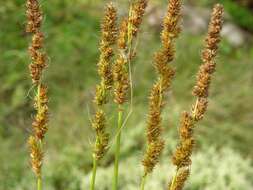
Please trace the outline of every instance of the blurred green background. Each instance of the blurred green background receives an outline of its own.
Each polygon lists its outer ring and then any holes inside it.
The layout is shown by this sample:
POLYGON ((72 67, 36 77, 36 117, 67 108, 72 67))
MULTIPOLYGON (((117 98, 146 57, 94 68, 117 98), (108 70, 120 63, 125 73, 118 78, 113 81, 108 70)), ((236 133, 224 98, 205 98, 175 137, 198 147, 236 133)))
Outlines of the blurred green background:
MULTIPOLYGON (((100 20, 103 16, 103 8, 106 2, 98 0, 54 0, 48 1, 41 1, 45 16, 43 30, 46 36, 46 48, 50 58, 49 67, 45 73, 44 79, 49 86, 50 102, 50 129, 46 138, 45 162, 43 167, 44 179, 44 189, 51 190, 73 190, 88 189, 91 166, 91 149, 94 136, 90 123, 90 116, 93 112, 92 98, 94 94, 94 88, 98 80, 96 69, 96 64, 99 55, 98 51, 100 20)), ((193 158, 192 173, 185 190, 253 190, 253 184, 253 61, 253 6, 251 0, 222 0, 226 10, 226 16, 220 53, 217 59, 217 70, 211 88, 209 109, 204 119, 196 129, 197 146, 193 158)), ((30 38, 25 32, 25 0, 20 0, 0 1, 0 143, 0 190, 13 189, 17 190, 34 189, 35 185, 34 177, 29 167, 29 154, 27 150, 26 141, 29 133, 34 112, 32 102, 35 90, 32 86, 28 70, 29 60, 27 53, 27 48, 30 38)), ((153 175, 148 180, 146 189, 164 189, 174 171, 170 161, 170 156, 178 141, 177 132, 180 114, 184 110, 189 110, 191 104, 194 100, 190 93, 195 81, 195 74, 201 61, 200 54, 211 8, 215 0, 185 1, 183 31, 180 38, 177 42, 177 54, 174 63, 177 69, 177 74, 168 98, 168 104, 164 111, 164 136, 166 140, 166 148, 163 156, 153 175)), ((133 68, 134 91, 134 111, 123 133, 120 189, 125 190, 137 189, 142 172, 141 161, 145 143, 144 133, 149 91, 155 78, 155 74, 152 64, 152 55, 159 47, 159 35, 162 15, 166 12, 166 0, 154 0, 150 3, 138 41, 138 54, 133 68)), ((111 148, 98 171, 97 189, 102 190, 110 189, 113 158, 111 148)), ((108 109, 110 116, 109 121, 112 141, 115 130, 116 119, 112 109, 108 109)), ((121 17, 126 13, 128 1, 114 1, 121 17)))

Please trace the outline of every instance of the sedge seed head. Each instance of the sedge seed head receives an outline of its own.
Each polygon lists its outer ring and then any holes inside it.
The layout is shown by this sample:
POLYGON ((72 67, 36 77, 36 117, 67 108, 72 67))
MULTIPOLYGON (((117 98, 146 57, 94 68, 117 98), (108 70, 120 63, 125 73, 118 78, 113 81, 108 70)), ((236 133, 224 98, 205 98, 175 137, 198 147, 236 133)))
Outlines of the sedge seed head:
POLYGON ((40 9, 39 1, 37 0, 27 0, 26 3, 26 12, 27 20, 26 31, 29 33, 36 33, 39 29, 41 26, 41 25, 43 18, 42 13, 40 9))
POLYGON ((197 97, 197 100, 194 106, 192 107, 191 114, 184 112, 182 116, 181 124, 179 132, 180 134, 180 143, 172 157, 173 164, 177 166, 177 168, 181 173, 177 174, 176 179, 174 183, 170 183, 169 188, 171 190, 182 190, 185 182, 190 174, 189 168, 191 164, 191 156, 195 143, 193 135, 193 130, 196 123, 202 119, 207 108, 208 102, 207 100, 209 87, 211 81, 211 77, 215 70, 216 65, 214 60, 217 54, 218 46, 219 41, 220 43, 220 32, 222 28, 223 7, 218 4, 214 6, 210 23, 207 37, 205 41, 206 42, 204 51, 202 53, 202 57, 203 65, 201 65, 199 71, 197 75, 197 83, 193 90, 193 95, 197 97), (183 172, 180 171, 183 170, 183 172))
POLYGON ((113 71, 114 89, 114 99, 115 103, 120 104, 122 104, 126 102, 128 97, 128 91, 130 84, 128 73, 127 62, 127 61, 123 54, 119 55, 115 62, 113 66, 113 71))
POLYGON ((132 5, 132 9, 130 11, 129 23, 131 26, 131 31, 130 31, 132 36, 135 37, 136 37, 140 26, 142 22, 146 7, 147 7, 148 1, 149 0, 139 0, 132 5))
POLYGON ((192 113, 194 113, 194 115, 193 116, 195 121, 199 121, 202 120, 206 111, 208 106, 208 102, 207 98, 198 98, 198 101, 197 101, 195 106, 192 107, 192 113))
POLYGON ((185 183, 188 178, 190 174, 190 169, 188 168, 184 168, 180 170, 179 171, 175 179, 175 181, 173 187, 171 187, 172 183, 170 183, 168 190, 182 190, 184 187, 185 183))
POLYGON ((28 144, 30 151, 31 165, 34 172, 37 177, 40 177, 41 175, 41 170, 43 157, 43 153, 40 146, 39 141, 35 138, 37 137, 31 136, 30 136, 28 140, 28 144))
POLYGON ((102 42, 106 43, 104 44, 112 45, 114 44, 117 38, 117 33, 118 31, 116 21, 117 23, 117 10, 112 3, 110 3, 106 6, 105 15, 103 21, 101 25, 102 37, 102 42))
POLYGON ((144 156, 143 163, 144 168, 146 173, 150 173, 156 165, 163 150, 164 142, 162 139, 162 119, 161 115, 162 113, 162 109, 165 103, 164 98, 165 94, 169 89, 171 85, 171 82, 175 74, 175 69, 169 64, 174 58, 175 51, 174 46, 174 41, 177 37, 180 31, 178 26, 180 18, 181 3, 177 3, 180 1, 170 0, 167 15, 165 16, 164 21, 163 29, 161 34, 161 38, 162 48, 154 54, 154 65, 158 74, 158 79, 151 90, 149 101, 149 109, 147 125, 147 141, 148 143, 146 152, 144 156))
POLYGON ((128 63, 127 52, 127 42, 128 24, 128 20, 124 17, 120 25, 117 43, 118 47, 118 54, 116 59, 113 65, 113 73, 114 93, 114 102, 120 105, 124 104, 127 101, 128 97, 128 92, 130 85, 129 75, 127 63, 128 63))
POLYGON ((96 132, 96 140, 94 148, 94 152, 93 154, 96 160, 99 160, 104 157, 105 153, 106 153, 109 141, 109 134, 105 132, 106 126, 106 116, 103 110, 102 109, 98 109, 92 122, 92 126, 95 130, 96 132))
POLYGON ((101 85, 104 90, 111 88, 113 80, 112 75, 111 60, 113 56, 113 47, 111 47, 115 44, 117 36, 117 24, 116 26, 117 18, 117 11, 115 7, 114 7, 112 3, 109 3, 106 8, 104 18, 101 24, 101 36, 100 47, 99 47, 101 54, 100 53, 100 58, 98 64, 98 72, 101 78, 101 85))
POLYGON ((191 157, 192 153, 195 143, 195 142, 194 138, 186 138, 188 139, 184 139, 184 141, 180 142, 179 146, 177 147, 175 152, 172 157, 172 163, 176 166, 180 168, 183 167, 190 166, 191 164, 191 157))
POLYGON ((159 159, 164 148, 164 140, 160 139, 159 139, 155 141, 150 143, 149 144, 144 157, 142 161, 144 168, 145 175, 152 172, 154 168, 157 164, 159 161, 159 159))
POLYGON ((223 20, 223 6, 219 4, 218 4, 214 6, 208 31, 208 34, 205 41, 205 48, 202 53, 202 57, 203 65, 201 66, 197 75, 197 81, 196 85, 193 90, 193 95, 198 97, 201 98, 207 98, 208 96, 208 92, 211 81, 211 77, 212 75, 215 70, 216 65, 215 60, 216 54, 217 56, 218 45, 220 41, 220 33, 222 28, 223 20))
POLYGON ((161 137, 162 131, 162 127, 161 125, 162 119, 161 115, 162 103, 160 99, 161 90, 160 85, 161 87, 161 81, 157 81, 159 82, 155 83, 151 91, 151 94, 149 98, 149 110, 147 128, 147 137, 148 143, 154 142, 155 141, 161 137))
POLYGON ((32 43, 29 48, 29 52, 32 62, 29 66, 30 72, 31 77, 34 84, 38 84, 41 78, 41 77, 43 70, 47 65, 47 57, 45 53, 41 51, 41 48, 43 48, 43 44, 44 38, 43 33, 39 32, 35 32, 32 38, 32 43))
POLYGON ((193 135, 194 120, 193 119, 191 115, 187 112, 183 112, 182 116, 181 123, 179 131, 180 135, 180 143, 177 148, 174 154, 173 155, 172 160, 173 164, 180 168, 181 167, 188 166, 191 164, 191 160, 190 157, 192 153, 194 147, 195 141, 193 135))
POLYGON ((127 40, 128 26, 128 22, 127 18, 123 18, 123 20, 121 22, 119 29, 118 39, 117 42, 118 48, 119 50, 124 52, 126 50, 127 46, 127 40))
POLYGON ((39 87, 38 93, 35 98, 35 101, 34 106, 37 111, 36 115, 32 124, 32 127, 35 135, 37 139, 42 140, 43 140, 46 133, 48 129, 48 101, 47 92, 47 88, 45 85, 41 84, 39 87))

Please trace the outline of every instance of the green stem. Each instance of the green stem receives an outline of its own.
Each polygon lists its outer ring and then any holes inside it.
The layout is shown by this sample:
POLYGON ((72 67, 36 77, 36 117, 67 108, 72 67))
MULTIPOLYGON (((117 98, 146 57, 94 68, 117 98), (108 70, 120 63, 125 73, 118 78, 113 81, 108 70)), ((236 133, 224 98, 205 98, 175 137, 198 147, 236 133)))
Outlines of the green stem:
POLYGON ((95 188, 96 173, 97 169, 97 158, 96 160, 95 156, 93 156, 93 167, 91 181, 90 190, 94 190, 95 188))
POLYGON ((147 175, 143 175, 141 183, 141 190, 144 190, 145 188, 145 184, 147 175))
POLYGON ((169 190, 174 190, 174 186, 176 182, 176 179, 179 171, 179 167, 178 169, 177 167, 175 175, 173 177, 171 185, 169 190))
POLYGON ((38 177, 37 180, 37 190, 42 190, 42 181, 41 177, 38 177))
MULTIPOLYGON (((37 178, 37 190, 42 190, 42 180, 41 173, 37 178)), ((42 151, 43 148, 43 144, 41 138, 39 141, 39 146, 42 151)))
MULTIPOLYGON (((120 131, 117 133, 116 140, 115 154, 114 169, 114 173, 113 184, 113 188, 111 189, 116 190, 118 189, 118 173, 119 165, 120 149, 121 135, 121 131, 120 131)), ((120 106, 119 105, 118 118, 118 130, 122 130, 121 129, 122 123, 122 120, 123 112, 120 106)))

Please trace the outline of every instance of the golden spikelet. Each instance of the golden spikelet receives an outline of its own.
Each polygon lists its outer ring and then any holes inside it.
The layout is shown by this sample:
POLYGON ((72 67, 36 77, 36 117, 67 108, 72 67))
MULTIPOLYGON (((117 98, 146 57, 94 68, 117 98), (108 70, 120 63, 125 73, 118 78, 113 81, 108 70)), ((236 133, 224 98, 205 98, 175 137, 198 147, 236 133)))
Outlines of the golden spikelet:
MULTIPOLYGON (((180 136, 180 143, 172 157, 173 164, 177 166, 177 172, 185 168, 189 168, 191 164, 191 154, 192 154, 195 142, 193 135, 193 130, 197 122, 202 119, 207 108, 208 102, 207 98, 208 96, 208 92, 211 80, 211 77, 215 70, 216 63, 215 62, 215 58, 217 54, 218 46, 219 41, 220 43, 220 33, 222 28, 223 18, 223 6, 218 4, 214 6, 212 14, 207 37, 205 41, 205 48, 202 54, 202 59, 203 63, 200 67, 199 71, 197 75, 197 80, 196 85, 193 90, 193 95, 197 97, 197 99, 192 108, 190 113, 184 112, 182 115, 182 119, 180 128, 179 132, 180 136)), ((177 178, 178 178, 180 174, 176 174, 173 179, 171 184, 168 190, 177 190, 181 183, 183 184, 187 178, 182 178, 181 182, 177 182, 177 178)))
POLYGON ((190 158, 194 144, 193 133, 194 121, 192 117, 189 113, 185 112, 182 114, 182 118, 180 128, 180 132, 179 130, 180 136, 180 144, 176 150, 172 158, 172 160, 173 164, 177 166, 179 168, 186 166, 188 166, 191 164, 191 160, 190 158))
POLYGON ((112 3, 109 3, 106 8, 105 12, 105 16, 103 21, 101 25, 101 31, 102 31, 101 35, 100 50, 101 54, 100 55, 100 59, 98 65, 98 72, 101 78, 101 79, 105 86, 105 89, 110 88, 112 85, 112 78, 111 63, 111 59, 113 55, 113 50, 112 45, 114 45, 117 37, 117 29, 116 25, 117 17, 117 11, 113 5, 112 3))
POLYGON ((28 140, 28 145, 30 149, 31 165, 34 172, 37 177, 40 178, 41 176, 41 171, 43 156, 43 152, 42 152, 40 144, 35 137, 31 136, 30 136, 28 140))
POLYGON ((216 57, 218 48, 218 44, 220 41, 220 32, 222 28, 222 24, 223 20, 221 19, 223 14, 223 10, 222 6, 218 4, 214 7, 211 20, 209 27, 208 34, 205 41, 205 48, 203 52, 202 53, 202 60, 204 64, 201 66, 197 76, 197 83, 193 91, 193 95, 197 97, 201 97, 205 98, 208 97, 208 91, 211 80, 211 76, 215 70, 216 64, 214 58, 216 57))
POLYGON ((144 170, 145 175, 152 172, 155 165, 159 162, 159 158, 161 153, 164 148, 164 140, 160 139, 159 139, 155 141, 150 143, 149 144, 146 151, 146 156, 143 160, 142 163, 144 167, 145 172, 144 170))
POLYGON ((180 29, 179 23, 181 15, 180 16, 181 5, 181 1, 169 0, 168 10, 166 15, 164 19, 163 29, 161 35, 162 48, 155 54, 154 59, 154 63, 156 70, 158 73, 158 79, 156 83, 152 87, 149 99, 149 109, 147 125, 147 149, 142 162, 144 167, 145 173, 144 175, 150 174, 157 163, 162 152, 164 145, 164 141, 162 138, 162 119, 161 115, 162 109, 165 103, 164 97, 166 92, 168 91, 171 85, 171 82, 175 74, 175 70, 169 63, 174 59, 175 51, 174 45, 174 41, 178 36, 180 29))
POLYGON ((178 173, 173 184, 171 183, 170 182, 169 189, 167 190, 171 190, 172 185, 173 186, 173 190, 182 190, 184 186, 186 181, 188 178, 190 174, 190 170, 188 169, 181 169, 183 170, 178 171, 178 173))
POLYGON ((133 90, 131 64, 132 59, 135 57, 136 52, 133 51, 132 48, 133 43, 137 36, 138 30, 142 20, 147 4, 147 0, 139 0, 135 3, 131 4, 129 11, 128 18, 123 18, 120 25, 119 32, 118 43, 117 41, 118 48, 118 52, 117 57, 113 66, 113 71, 114 93, 114 101, 118 106, 118 118, 116 139, 114 161, 114 171, 113 184, 112 188, 115 190, 118 189, 118 174, 120 154, 121 138, 121 131, 124 124, 132 113, 132 106, 133 90), (123 104, 128 101, 128 92, 130 88, 130 104, 129 111, 124 122, 123 121, 123 115, 124 109, 123 104))
POLYGON ((26 12, 27 20, 26 31, 29 33, 36 33, 39 29, 41 26, 41 25, 43 18, 42 13, 40 9, 39 1, 37 0, 27 0, 26 5, 26 12))
POLYGON ((121 105, 126 102, 129 87, 129 83, 130 83, 128 75, 129 75, 127 63, 128 63, 127 54, 127 37, 128 27, 128 23, 127 19, 123 19, 120 25, 119 32, 118 43, 117 41, 118 47, 118 55, 116 60, 113 66, 113 71, 114 91, 114 100, 117 104, 121 105))
POLYGON ((32 63, 29 66, 31 78, 33 83, 37 89, 37 92, 34 101, 34 106, 36 113, 34 120, 32 124, 33 133, 30 137, 28 141, 29 146, 31 154, 31 162, 33 170, 37 177, 41 179, 41 170, 43 159, 43 153, 42 146, 43 140, 48 128, 48 106, 47 87, 42 84, 42 76, 44 68, 47 66, 47 54, 43 51, 44 43, 44 34, 40 31, 43 18, 42 12, 40 9, 39 0, 27 0, 26 5, 27 11, 26 9, 27 20, 26 31, 32 34, 32 41, 30 47, 28 48, 32 63))
POLYGON ((32 125, 34 131, 34 135, 39 139, 42 140, 44 137, 48 129, 48 102, 47 91, 47 87, 43 85, 40 85, 39 88, 38 93, 35 98, 35 101, 34 106, 37 111, 37 113, 33 122, 32 125))
POLYGON ((129 26, 131 26, 131 28, 129 32, 131 33, 131 36, 136 37, 140 26, 142 22, 143 17, 148 3, 148 0, 138 0, 137 2, 133 3, 132 7, 131 5, 129 20, 129 26))
POLYGON ((134 40, 137 36, 147 5, 148 0, 138 0, 131 5, 129 12, 128 18, 123 18, 120 24, 117 45, 118 43, 118 53, 117 58, 113 67, 114 94, 114 101, 119 105, 124 104, 127 100, 128 91, 131 84, 129 74, 130 76, 129 70, 130 66, 129 65, 131 61, 135 55, 135 52, 133 52, 131 47, 134 40))
POLYGON ((128 25, 128 20, 126 18, 122 18, 124 19, 122 20, 119 28, 119 31, 117 43, 119 51, 124 51, 122 52, 126 51, 127 47, 127 41, 128 25))
POLYGON ((117 11, 113 4, 109 3, 106 7, 105 14, 104 18, 101 24, 101 30, 100 53, 100 58, 98 64, 98 73, 101 80, 99 85, 97 85, 95 98, 93 99, 96 104, 97 108, 96 113, 92 122, 92 126, 96 131, 96 140, 94 148, 94 153, 93 155, 96 160, 100 160, 104 155, 107 149, 109 137, 108 133, 106 133, 106 116, 103 107, 108 101, 108 92, 112 86, 113 79, 112 75, 111 60, 113 56, 113 45, 115 44, 117 36, 117 28, 116 24, 117 18, 117 11))
POLYGON ((92 126, 96 131, 96 139, 94 152, 94 156, 96 160, 100 160, 104 155, 106 152, 108 144, 109 138, 108 132, 107 134, 105 130, 106 128, 106 117, 104 112, 101 108, 100 110, 97 110, 96 114, 93 120, 92 126))
POLYGON ((40 81, 43 70, 47 65, 46 60, 47 62, 47 57, 45 53, 40 50, 44 47, 43 46, 44 37, 42 32, 35 32, 32 38, 32 42, 29 48, 29 52, 32 62, 29 66, 30 72, 31 77, 34 84, 38 84, 40 81))
POLYGON ((29 53, 32 60, 32 62, 29 67, 30 69, 30 73, 34 84, 38 84, 42 74, 43 69, 47 66, 46 61, 47 61, 47 57, 45 53, 40 50, 43 48, 44 36, 40 29, 43 18, 42 12, 40 9, 39 1, 37 0, 27 0, 26 5, 27 10, 26 11, 27 20, 26 31, 33 34, 32 41, 32 42, 29 48, 29 53))
POLYGON ((196 121, 201 121, 199 120, 203 119, 205 111, 206 112, 208 104, 208 102, 207 98, 198 98, 198 99, 195 105, 193 106, 192 107, 192 113, 194 113, 194 118, 192 118, 196 121))

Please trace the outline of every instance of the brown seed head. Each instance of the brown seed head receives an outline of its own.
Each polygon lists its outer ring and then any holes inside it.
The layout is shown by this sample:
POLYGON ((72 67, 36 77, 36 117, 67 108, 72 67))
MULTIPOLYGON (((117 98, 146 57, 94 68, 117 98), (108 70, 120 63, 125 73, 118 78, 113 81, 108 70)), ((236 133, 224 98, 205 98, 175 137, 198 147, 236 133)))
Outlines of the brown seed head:
POLYGON ((102 81, 101 86, 102 84, 105 89, 111 88, 113 80, 112 78, 111 63, 111 59, 113 55, 113 50, 112 46, 115 44, 117 35, 117 28, 116 24, 117 18, 117 13, 116 9, 113 5, 112 3, 109 3, 106 8, 105 12, 105 16, 103 21, 101 25, 101 33, 100 50, 101 54, 100 55, 100 59, 98 63, 98 72, 100 76, 102 81))
POLYGON ((146 152, 143 161, 144 168, 145 172, 150 173, 158 161, 163 149, 161 147, 161 142, 164 143, 162 139, 162 116, 161 118, 162 109, 165 103, 164 98, 165 94, 169 89, 172 80, 175 74, 175 69, 168 63, 174 59, 175 50, 174 49, 174 41, 177 37, 180 31, 178 25, 179 25, 181 4, 174 0, 171 0, 169 3, 167 15, 165 16, 164 21, 163 29, 161 35, 162 48, 154 54, 154 63, 156 70, 158 74, 158 79, 151 90, 149 101, 149 109, 147 125, 147 141, 148 143, 146 152), (156 146, 158 146, 156 151, 156 146))
POLYGON ((212 75, 215 70, 216 65, 215 60, 214 60, 217 54, 218 46, 218 45, 220 41, 220 33, 222 28, 223 20, 223 6, 218 4, 216 5, 215 5, 213 10, 211 20, 209 26, 208 34, 205 41, 205 48, 202 53, 202 60, 204 64, 201 66, 197 76, 197 83, 193 91, 193 95, 201 98, 203 97, 204 98, 208 97, 208 92, 211 80, 212 75))
POLYGON ((102 41, 109 45, 113 45, 115 42, 117 38, 117 32, 118 30, 116 25, 117 19, 117 11, 113 4, 111 3, 109 3, 106 7, 104 19, 101 26, 102 36, 102 41))
POLYGON ((122 20, 120 25, 118 39, 117 41, 118 49, 124 52, 126 50, 127 46, 127 41, 128 25, 128 20, 126 18, 122 18, 124 19, 122 20))
MULTIPOLYGON (((164 19, 163 26, 164 29, 163 30, 161 34, 162 43, 165 49, 169 50, 173 52, 173 51, 174 47, 171 44, 173 39, 176 38, 177 38, 181 31, 180 21, 181 17, 181 9, 182 5, 181 0, 170 0, 169 2, 167 14, 164 19)), ((171 56, 175 55, 172 52, 172 54, 171 56)), ((169 60, 172 59, 174 58, 170 58, 169 60)))
POLYGON ((129 23, 131 27, 131 31, 130 31, 132 36, 135 37, 136 37, 144 15, 146 7, 147 7, 148 1, 146 0, 139 0, 132 5, 132 10, 130 10, 130 12, 129 23))
POLYGON ((159 161, 160 155, 162 151, 164 148, 164 141, 161 139, 159 139, 155 141, 150 143, 147 148, 145 155, 142 161, 142 163, 144 167, 145 171, 145 175, 152 172, 154 168, 159 161))
POLYGON ((191 115, 187 112, 183 112, 181 121, 180 126, 180 131, 179 129, 180 136, 180 138, 183 142, 183 140, 191 138, 193 135, 194 121, 191 115))
POLYGON ((195 107, 194 105, 192 108, 193 117, 195 121, 199 121, 202 120, 207 109, 208 103, 208 102, 207 98, 198 98, 198 102, 197 100, 195 107))
POLYGON ((34 84, 38 84, 41 78, 42 73, 44 68, 48 65, 46 63, 47 59, 47 55, 39 49, 43 48, 43 44, 44 38, 43 33, 39 32, 35 32, 32 38, 32 43, 29 48, 29 52, 32 62, 29 66, 30 70, 30 73, 34 84))
POLYGON ((189 175, 189 171, 188 169, 191 164, 191 155, 194 147, 195 141, 193 137, 193 130, 196 123, 202 119, 206 111, 208 102, 207 99, 208 95, 208 91, 211 80, 211 76, 215 70, 215 61, 214 59, 217 54, 218 44, 220 41, 220 33, 222 26, 223 7, 217 3, 214 7, 211 19, 209 26, 208 35, 205 41, 206 43, 205 48, 202 54, 202 60, 204 64, 200 68, 197 77, 197 83, 193 91, 193 95, 197 97, 196 102, 192 108, 191 113, 183 112, 182 119, 179 134, 180 132, 180 142, 178 147, 173 155, 172 160, 173 164, 176 165, 178 170, 187 169, 183 174, 179 174, 174 176, 176 180, 175 183, 171 183, 169 187, 170 190, 181 190, 186 180, 189 175))
POLYGON ((191 160, 190 157, 192 153, 195 142, 193 135, 194 121, 192 117, 189 113, 185 112, 182 114, 182 118, 179 132, 180 134, 180 143, 175 152, 173 155, 172 160, 173 164, 179 167, 189 166, 191 164, 191 160))
POLYGON ((96 93, 94 99, 94 101, 97 106, 101 106, 107 103, 108 101, 107 94, 107 90, 109 90, 104 88, 105 85, 101 82, 100 84, 96 86, 96 93))
POLYGON ((128 90, 130 85, 128 67, 127 62, 128 64, 127 51, 128 47, 127 46, 127 40, 128 24, 127 19, 123 19, 120 25, 119 31, 118 42, 117 41, 118 47, 118 55, 113 66, 113 71, 114 91, 114 101, 118 104, 122 104, 126 102, 127 100, 128 90))
POLYGON ((155 83, 151 91, 151 94, 149 98, 149 113, 148 118, 147 133, 147 137, 148 143, 150 143, 154 142, 160 138, 162 133, 162 129, 161 122, 162 120, 161 115, 162 103, 160 98, 161 90, 160 85, 161 87, 161 81, 157 81, 159 82, 155 83))
POLYGON ((175 74, 175 69, 168 63, 170 62, 174 59, 175 53, 174 41, 178 36, 181 30, 180 28, 181 10, 181 1, 177 0, 171 0, 169 2, 167 14, 164 19, 163 26, 163 31, 162 29, 161 35, 162 49, 155 53, 154 58, 154 64, 163 81, 162 83, 162 87, 163 91, 167 91, 169 88, 171 84, 171 80, 172 80, 175 74))
POLYGON ((118 104, 122 104, 126 102, 127 100, 128 91, 130 83, 128 75, 127 61, 124 55, 119 55, 114 65, 113 66, 113 70, 114 88, 114 101, 118 104))
POLYGON ((28 140, 28 145, 30 149, 31 165, 34 172, 37 177, 40 177, 41 175, 41 170, 43 157, 43 153, 41 149, 40 145, 38 141, 35 137, 31 136, 30 136, 28 140))
POLYGON ((34 106, 37 111, 37 113, 33 122, 32 125, 34 133, 37 139, 42 140, 43 140, 46 133, 48 129, 48 103, 47 90, 46 86, 45 86, 41 84, 39 87, 38 93, 35 98, 35 102, 34 106))
POLYGON ((174 184, 174 185, 172 188, 171 185, 173 183, 170 183, 168 190, 182 190, 184 186, 186 181, 188 178, 190 174, 190 169, 188 168, 184 169, 183 169, 179 171, 176 177, 174 184))
POLYGON ((104 112, 102 109, 98 109, 92 123, 92 127, 96 130, 96 140, 94 150, 94 156, 96 160, 101 160, 99 159, 103 158, 103 157, 107 150, 109 139, 109 134, 105 132, 106 124, 106 117, 104 112))
POLYGON ((27 10, 26 11, 27 20, 26 31, 29 33, 36 33, 39 29, 41 26, 42 20, 43 18, 42 13, 40 9, 40 6, 38 0, 27 0, 26 5, 27 10))
POLYGON ((192 138, 188 138, 181 142, 179 146, 177 148, 174 154, 173 155, 172 160, 173 164, 177 166, 179 168, 192 165, 191 164, 191 155, 195 144, 195 140, 192 138))
POLYGON ((47 65, 46 60, 47 62, 47 56, 43 51, 44 35, 40 30, 42 22, 43 17, 38 0, 27 0, 26 5, 27 11, 26 9, 27 21, 26 30, 28 33, 32 33, 32 41, 30 46, 28 49, 31 59, 32 63, 29 65, 30 73, 32 81, 37 89, 37 93, 34 100, 34 107, 37 112, 36 113, 32 126, 33 133, 28 140, 28 142, 30 149, 31 162, 32 168, 37 177, 41 178, 41 169, 42 165, 43 157, 42 145, 45 134, 48 128, 48 103, 47 90, 46 86, 42 84, 42 79, 41 81, 43 70, 47 65))

